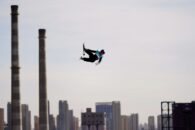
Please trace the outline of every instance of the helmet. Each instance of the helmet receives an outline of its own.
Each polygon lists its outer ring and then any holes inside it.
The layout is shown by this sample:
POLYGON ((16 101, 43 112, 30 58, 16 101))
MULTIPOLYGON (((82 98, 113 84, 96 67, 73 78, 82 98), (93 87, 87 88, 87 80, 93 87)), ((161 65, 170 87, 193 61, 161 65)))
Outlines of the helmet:
POLYGON ((105 51, 102 49, 100 52, 101 54, 105 54, 105 51))

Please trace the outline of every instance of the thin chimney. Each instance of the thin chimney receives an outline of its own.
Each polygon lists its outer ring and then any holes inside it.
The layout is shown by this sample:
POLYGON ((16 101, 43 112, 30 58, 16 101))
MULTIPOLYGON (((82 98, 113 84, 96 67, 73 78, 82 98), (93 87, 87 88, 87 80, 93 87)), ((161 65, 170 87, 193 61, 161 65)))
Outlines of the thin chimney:
POLYGON ((20 95, 20 88, 19 71, 20 67, 19 66, 19 59, 18 42, 18 6, 16 5, 12 5, 11 8, 11 130, 21 130, 21 112, 20 95))
POLYGON ((45 46, 45 36, 46 30, 44 29, 39 29, 39 124, 40 130, 48 130, 48 106, 47 101, 48 103, 47 97, 47 93, 46 76, 46 63, 45 46))

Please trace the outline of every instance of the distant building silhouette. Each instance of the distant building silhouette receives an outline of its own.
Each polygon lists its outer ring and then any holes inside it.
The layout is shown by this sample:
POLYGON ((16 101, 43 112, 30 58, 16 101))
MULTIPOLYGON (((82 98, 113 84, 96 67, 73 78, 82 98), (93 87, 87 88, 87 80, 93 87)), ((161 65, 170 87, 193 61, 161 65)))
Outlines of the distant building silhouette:
POLYGON ((59 104, 59 115, 57 117, 57 130, 69 130, 69 116, 68 118, 69 113, 69 109, 67 101, 61 101, 60 99, 59 104))
POLYGON ((56 130, 60 130, 60 118, 58 114, 56 117, 56 130))
POLYGON ((190 102, 192 103, 177 103, 173 104, 173 111, 172 115, 173 119, 173 126, 174 130, 195 130, 195 102, 190 102))
POLYGON ((7 104, 7 130, 11 130, 11 103, 9 101, 7 104))
POLYGON ((113 130, 112 121, 113 123, 113 115, 111 114, 113 114, 112 110, 113 106, 112 107, 112 102, 100 102, 96 103, 96 112, 104 112, 106 115, 106 130, 113 130))
POLYGON ((39 130, 39 117, 38 116, 34 116, 34 130, 39 130))
POLYGON ((162 130, 161 117, 161 115, 158 115, 157 118, 157 130, 162 130))
POLYGON ((153 116, 149 116, 148 119, 148 130, 155 130, 155 117, 153 116))
POLYGON ((4 130, 4 109, 2 108, 0 108, 0 130, 4 130))
POLYGON ((73 130, 79 130, 79 119, 77 117, 73 117, 73 130))
POLYGON ((115 101, 111 102, 100 102, 96 103, 96 112, 105 112, 106 114, 106 130, 120 130, 121 128, 121 109, 120 102, 118 101, 115 101))
POLYGON ((31 113, 27 104, 22 104, 22 130, 31 130, 31 113))
POLYGON ((50 114, 49 117, 49 130, 56 130, 55 119, 55 117, 54 116, 50 114))
MULTIPOLYGON (((139 125, 139 130, 148 130, 148 124, 146 123, 142 124, 139 125)), ((131 129, 130 128, 130 130, 131 130, 131 129)))
POLYGON ((49 130, 56 130, 56 124, 54 123, 56 123, 54 115, 50 113, 50 102, 48 100, 48 108, 49 122, 49 130))
POLYGON ((130 116, 122 115, 121 116, 121 130, 130 130, 130 126, 129 121, 130 116))
POLYGON ((113 110, 113 130, 120 130, 121 128, 121 119, 120 121, 121 117, 120 119, 121 115, 121 109, 120 102, 118 101, 113 101, 112 103, 113 107, 112 112, 113 110))
POLYGON ((70 130, 73 130, 74 126, 73 121, 73 116, 74 118, 73 114, 73 110, 69 110, 68 113, 69 127, 70 130))
POLYGON ((105 113, 103 112, 93 112, 92 113, 91 108, 87 108, 86 111, 87 112, 81 113, 81 124, 82 130, 105 130, 105 113))
POLYGON ((131 130, 139 130, 139 117, 138 113, 134 113, 132 114, 131 114, 129 118, 129 122, 130 126, 129 125, 130 129, 131 130))

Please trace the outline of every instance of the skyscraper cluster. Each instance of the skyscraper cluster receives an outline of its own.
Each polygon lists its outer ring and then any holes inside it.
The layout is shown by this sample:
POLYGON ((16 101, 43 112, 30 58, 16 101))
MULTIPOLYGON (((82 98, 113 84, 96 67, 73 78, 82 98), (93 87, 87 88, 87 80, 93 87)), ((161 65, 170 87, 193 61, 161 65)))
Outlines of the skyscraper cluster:
MULTIPOLYGON (((79 128, 79 119, 73 115, 73 110, 68 109, 68 105, 67 101, 59 101, 59 114, 55 117, 52 113, 51 115, 49 111, 48 114, 48 126, 49 130, 78 130, 79 128)), ((40 126, 39 122, 40 118, 39 116, 34 116, 34 125, 31 124, 32 122, 31 118, 32 120, 31 111, 29 110, 29 106, 26 104, 22 104, 21 106, 22 118, 21 116, 22 121, 21 126, 22 126, 22 130, 40 130, 40 126)), ((0 108, 0 126, 1 130, 10 130, 11 126, 11 122, 10 120, 12 111, 11 110, 11 105, 10 101, 7 105, 7 121, 4 121, 4 109, 2 108, 0 108)), ((49 106, 48 104, 48 108, 49 110, 49 106)))
POLYGON ((64 101, 60 100, 59 103, 59 114, 57 116, 57 130, 78 130, 78 118, 76 118, 73 114, 73 110, 71 110, 70 111, 69 106, 67 101, 64 101))
MULTIPOLYGON (((22 104, 21 107, 21 120, 22 118, 21 122, 21 126, 22 130, 32 130, 31 121, 31 111, 29 110, 29 106, 26 104, 22 104)), ((12 104, 9 102, 8 101, 7 108, 7 121, 4 125, 4 129, 7 130, 11 130, 11 122, 12 124, 11 120, 12 116, 11 117, 12 113, 11 108, 12 104)))
MULTIPOLYGON (((48 111, 48 126, 49 130, 114 130, 112 129, 119 130, 164 130, 168 129, 167 123, 171 125, 170 130, 194 130, 195 112, 195 102, 187 103, 174 103, 172 107, 171 120, 169 120, 169 123, 167 122, 168 120, 162 120, 162 117, 168 117, 168 115, 162 115, 152 116, 153 115, 148 116, 148 121, 142 125, 139 121, 139 113, 133 113, 129 115, 121 115, 121 107, 119 101, 105 102, 99 102, 95 103, 95 112, 92 112, 92 108, 87 108, 85 112, 81 113, 80 117, 75 117, 73 110, 69 108, 69 103, 65 100, 59 100, 59 113, 55 116, 48 111)), ((41 117, 37 116, 34 116, 34 124, 32 125, 32 120, 31 112, 27 104, 21 104, 21 120, 22 118, 21 129, 24 130, 41 130, 39 121, 41 117)), ((3 108, 0 108, 0 130, 10 130, 11 126, 11 118, 12 113, 11 108, 12 104, 9 102, 7 105, 7 114, 5 113, 3 108), (7 121, 5 121, 5 115, 7 115, 7 121)), ((50 105, 48 105, 48 110, 50 110, 50 105)))

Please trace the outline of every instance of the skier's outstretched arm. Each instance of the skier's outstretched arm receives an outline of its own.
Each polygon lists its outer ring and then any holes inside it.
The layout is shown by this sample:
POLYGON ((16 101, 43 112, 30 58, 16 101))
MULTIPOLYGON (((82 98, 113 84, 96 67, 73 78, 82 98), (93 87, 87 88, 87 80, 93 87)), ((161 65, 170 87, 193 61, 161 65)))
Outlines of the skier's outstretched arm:
POLYGON ((101 63, 102 59, 101 57, 98 62, 95 64, 97 65, 101 63))

